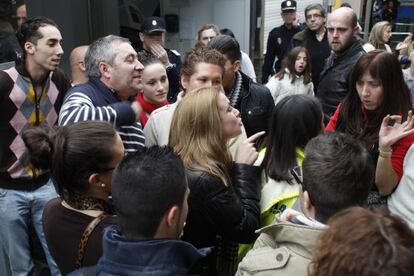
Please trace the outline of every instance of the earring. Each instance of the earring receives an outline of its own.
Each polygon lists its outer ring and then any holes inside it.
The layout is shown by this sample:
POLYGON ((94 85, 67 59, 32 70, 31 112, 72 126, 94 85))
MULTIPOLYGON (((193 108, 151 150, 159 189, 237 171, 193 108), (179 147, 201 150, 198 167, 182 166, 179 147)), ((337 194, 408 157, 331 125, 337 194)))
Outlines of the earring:
POLYGON ((103 188, 107 185, 103 183, 102 183, 99 185, 103 188))

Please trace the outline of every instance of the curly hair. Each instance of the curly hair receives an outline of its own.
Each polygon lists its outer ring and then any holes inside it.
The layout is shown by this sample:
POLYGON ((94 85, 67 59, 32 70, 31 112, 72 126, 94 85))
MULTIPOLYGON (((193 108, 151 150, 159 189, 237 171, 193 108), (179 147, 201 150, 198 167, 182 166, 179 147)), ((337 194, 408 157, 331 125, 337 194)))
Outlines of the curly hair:
POLYGON ((363 276, 386 275, 397 275, 401 276, 408 275, 412 275, 414 268, 414 234, 404 222, 397 217, 391 215, 387 209, 380 209, 373 211, 359 207, 352 207, 338 213, 328 221, 329 228, 320 236, 316 247, 313 259, 309 267, 309 275, 313 276, 320 275, 328 276, 357 275, 363 276))

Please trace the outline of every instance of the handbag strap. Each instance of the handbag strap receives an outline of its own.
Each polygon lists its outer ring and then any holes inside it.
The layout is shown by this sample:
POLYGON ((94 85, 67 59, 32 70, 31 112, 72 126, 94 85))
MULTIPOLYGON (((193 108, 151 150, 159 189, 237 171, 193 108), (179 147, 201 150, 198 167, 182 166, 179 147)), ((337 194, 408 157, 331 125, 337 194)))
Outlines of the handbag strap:
POLYGON ((75 261, 75 265, 76 269, 80 268, 82 265, 83 260, 85 252, 86 246, 90 237, 90 236, 100 222, 108 216, 107 214, 103 213, 97 217, 90 222, 86 228, 83 233, 80 241, 76 259, 75 261))

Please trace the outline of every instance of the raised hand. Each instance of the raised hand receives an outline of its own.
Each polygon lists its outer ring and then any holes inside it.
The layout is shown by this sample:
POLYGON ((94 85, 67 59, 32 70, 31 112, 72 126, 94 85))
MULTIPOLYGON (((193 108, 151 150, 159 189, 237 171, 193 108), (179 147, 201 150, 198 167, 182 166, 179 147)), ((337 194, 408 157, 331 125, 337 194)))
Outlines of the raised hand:
POLYGON ((157 43, 153 43, 152 45, 151 43, 150 50, 152 54, 153 54, 166 66, 170 64, 167 51, 161 45, 157 43))
POLYGON ((258 153, 255 147, 255 142, 257 139, 265 134, 265 131, 261 131, 251 136, 244 141, 240 143, 240 144, 237 149, 235 156, 235 162, 238 163, 251 165, 255 162, 258 157, 258 153))
POLYGON ((391 150, 391 146, 395 143, 400 139, 414 133, 414 121, 413 112, 409 110, 407 120, 404 122, 402 122, 402 116, 398 115, 388 115, 383 119, 380 130, 379 135, 379 148, 385 150, 391 150), (391 120, 394 120, 396 122, 392 125, 390 125, 391 120))

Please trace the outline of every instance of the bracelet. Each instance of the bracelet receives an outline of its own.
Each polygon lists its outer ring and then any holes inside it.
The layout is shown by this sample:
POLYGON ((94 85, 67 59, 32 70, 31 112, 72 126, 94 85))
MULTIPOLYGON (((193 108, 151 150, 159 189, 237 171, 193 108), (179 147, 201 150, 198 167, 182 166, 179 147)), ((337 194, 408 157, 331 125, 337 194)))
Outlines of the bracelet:
POLYGON ((391 150, 393 149, 386 150, 379 148, 379 156, 383 158, 387 158, 391 157, 393 151, 391 150))

